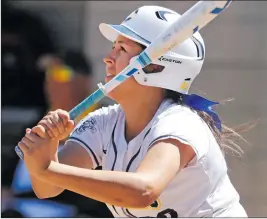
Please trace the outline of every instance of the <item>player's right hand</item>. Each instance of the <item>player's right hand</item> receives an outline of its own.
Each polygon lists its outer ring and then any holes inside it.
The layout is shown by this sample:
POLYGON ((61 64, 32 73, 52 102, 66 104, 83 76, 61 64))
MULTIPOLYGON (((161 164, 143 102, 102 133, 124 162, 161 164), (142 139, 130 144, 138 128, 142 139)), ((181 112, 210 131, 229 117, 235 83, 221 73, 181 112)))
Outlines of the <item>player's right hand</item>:
POLYGON ((37 134, 41 137, 44 138, 48 137, 59 141, 66 139, 70 134, 74 127, 74 121, 70 119, 69 114, 67 111, 61 110, 60 109, 55 111, 50 111, 34 128, 33 132, 37 134))

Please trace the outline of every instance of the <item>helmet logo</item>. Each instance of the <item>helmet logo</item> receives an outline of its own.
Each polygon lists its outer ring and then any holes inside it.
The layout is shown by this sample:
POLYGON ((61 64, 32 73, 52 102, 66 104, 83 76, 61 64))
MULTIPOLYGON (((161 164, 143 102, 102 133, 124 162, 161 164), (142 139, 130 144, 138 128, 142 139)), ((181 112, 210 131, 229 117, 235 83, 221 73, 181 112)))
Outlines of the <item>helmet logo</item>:
POLYGON ((180 88, 182 90, 186 91, 189 87, 190 84, 188 84, 190 83, 185 81, 181 83, 180 88))
POLYGON ((175 14, 175 13, 167 11, 156 11, 156 15, 159 19, 167 21, 166 17, 164 16, 167 14, 175 14))
POLYGON ((169 58, 166 58, 162 56, 161 57, 157 59, 160 61, 164 61, 178 64, 182 64, 182 61, 169 58))
POLYGON ((190 82, 188 81, 191 81, 191 78, 187 78, 181 83, 180 88, 180 89, 185 91, 188 90, 189 86, 190 86, 190 82))
POLYGON ((128 21, 133 18, 133 16, 137 14, 139 9, 136 10, 127 17, 124 21, 124 22, 128 21))

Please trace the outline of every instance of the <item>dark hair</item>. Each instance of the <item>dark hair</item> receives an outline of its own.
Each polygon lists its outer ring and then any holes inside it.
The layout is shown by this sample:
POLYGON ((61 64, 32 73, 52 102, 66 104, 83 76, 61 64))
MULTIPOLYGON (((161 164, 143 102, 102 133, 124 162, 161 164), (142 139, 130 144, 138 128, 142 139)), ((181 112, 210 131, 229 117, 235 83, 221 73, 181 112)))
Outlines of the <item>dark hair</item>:
MULTIPOLYGON (((195 109, 190 109, 196 111, 198 115, 202 118, 209 127, 215 138, 223 153, 224 154, 226 153, 226 149, 231 149, 229 150, 239 155, 243 155, 243 151, 242 149, 234 140, 236 137, 238 140, 242 140, 246 142, 247 142, 240 134, 240 133, 248 130, 255 126, 257 122, 252 122, 244 124, 241 125, 232 129, 222 124, 222 129, 223 130, 219 131, 215 124, 215 122, 211 116, 207 113, 203 111, 194 110, 195 109)), ((177 104, 182 105, 186 107, 190 107, 184 104, 183 101, 183 94, 182 94, 178 92, 166 89, 165 96, 166 99, 170 99, 177 103, 177 104)))

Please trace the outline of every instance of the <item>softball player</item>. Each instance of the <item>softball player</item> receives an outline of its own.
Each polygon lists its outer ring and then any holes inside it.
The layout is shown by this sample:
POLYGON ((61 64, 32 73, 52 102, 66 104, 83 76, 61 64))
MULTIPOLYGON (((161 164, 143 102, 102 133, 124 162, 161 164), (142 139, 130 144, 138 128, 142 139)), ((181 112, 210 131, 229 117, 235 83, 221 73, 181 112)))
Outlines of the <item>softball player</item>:
MULTIPOLYGON (((211 108, 215 103, 196 95, 188 95, 188 91, 191 84, 200 71, 203 64, 205 53, 204 41, 197 31, 192 37, 142 70, 110 92, 108 96, 119 103, 112 106, 102 108, 86 116, 74 129, 74 122, 69 120, 68 113, 62 110, 53 111, 43 118, 36 127, 26 130, 25 136, 18 144, 24 153, 26 166, 31 175, 34 191, 39 198, 44 198, 56 196, 66 189, 106 203, 114 217, 247 217, 246 213, 239 201, 239 195, 229 179, 227 172, 227 166, 223 153, 223 130, 219 118, 211 108), (59 140, 63 139, 71 133, 70 137, 60 152, 56 153, 59 140), (103 170, 91 170, 101 165, 103 170)), ((180 15, 175 12, 164 7, 152 6, 143 6, 134 11, 119 25, 100 24, 100 31, 109 40, 113 42, 112 49, 104 60, 106 67, 106 83, 128 65, 132 58, 138 54, 180 15)))

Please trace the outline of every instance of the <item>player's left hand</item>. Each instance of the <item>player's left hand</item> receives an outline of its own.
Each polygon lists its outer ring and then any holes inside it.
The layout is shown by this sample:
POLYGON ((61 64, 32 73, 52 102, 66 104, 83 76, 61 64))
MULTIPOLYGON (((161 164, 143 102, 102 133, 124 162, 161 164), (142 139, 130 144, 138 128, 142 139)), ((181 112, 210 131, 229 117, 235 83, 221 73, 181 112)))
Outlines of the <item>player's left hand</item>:
POLYGON ((22 139, 18 144, 18 145, 23 152, 24 154, 24 159, 27 169, 31 174, 36 175, 42 174, 47 168, 52 160, 51 155, 52 151, 53 151, 58 148, 59 141, 48 137, 46 138, 42 138, 40 137, 36 134, 31 131, 31 129, 27 129, 25 135, 22 139))

